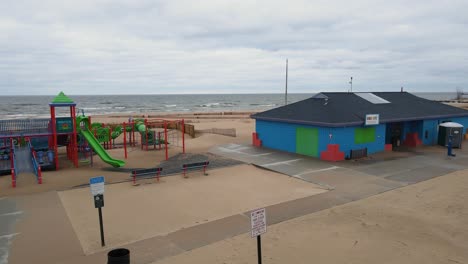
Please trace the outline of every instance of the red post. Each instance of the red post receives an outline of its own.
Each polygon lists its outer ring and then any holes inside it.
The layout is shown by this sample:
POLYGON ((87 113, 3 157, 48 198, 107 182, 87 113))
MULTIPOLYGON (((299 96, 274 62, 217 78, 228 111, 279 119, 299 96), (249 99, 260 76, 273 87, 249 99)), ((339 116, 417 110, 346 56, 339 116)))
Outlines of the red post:
POLYGON ((126 129, 126 124, 124 121, 123 125, 124 133, 123 145, 124 143, 124 154, 126 160, 127 158, 127 153, 126 134, 127 134, 126 129))
POLYGON ((158 140, 159 150, 161 150, 161 144, 162 146, 161 141, 161 132, 158 132, 158 140))
POLYGON ((52 127, 52 134, 53 140, 52 145, 54 153, 55 163, 55 169, 57 170, 59 169, 58 156, 57 137, 56 126, 55 107, 56 106, 50 106, 51 117, 52 127))
POLYGON ((160 176, 160 170, 157 170, 157 174, 156 179, 157 177, 157 182, 159 182, 160 176))
POLYGON ((12 181, 12 187, 15 188, 16 188, 16 177, 14 169, 11 169, 12 181))
POLYGON ((14 168, 14 159, 13 161, 14 155, 13 156, 14 152, 13 143, 13 138, 10 138, 10 164, 11 162, 10 167, 13 168, 14 168))
POLYGON ((14 139, 10 138, 10 144, 11 149, 10 153, 11 165, 12 185, 13 188, 16 188, 16 178, 14 166, 14 153, 13 140, 14 139))
POLYGON ((136 171, 133 171, 133 185, 136 185, 136 171))
POLYGON ((70 106, 71 117, 72 121, 73 132, 72 133, 71 152, 72 159, 75 166, 76 167, 78 167, 78 155, 77 140, 77 136, 76 111, 75 106, 70 106))
POLYGON ((164 120, 164 126, 165 142, 165 152, 166 160, 168 160, 168 143, 167 128, 167 122, 168 121, 164 120))
POLYGON ((182 142, 183 154, 185 154, 185 123, 183 118, 182 120, 182 142))
POLYGON ((111 150, 112 148, 112 144, 113 146, 112 141, 112 127, 109 126, 109 146, 111 150))
POLYGON ((38 164, 38 184, 42 184, 42 175, 41 168, 38 164))
POLYGON ((148 143, 149 145, 148 136, 148 125, 147 120, 146 118, 144 122, 145 124, 145 136, 146 140, 145 145, 145 150, 148 151, 148 143))
POLYGON ((132 138, 133 136, 133 141, 131 140, 133 143, 133 147, 137 146, 136 145, 135 138, 135 123, 133 120, 132 125, 132 131, 130 137, 132 138))

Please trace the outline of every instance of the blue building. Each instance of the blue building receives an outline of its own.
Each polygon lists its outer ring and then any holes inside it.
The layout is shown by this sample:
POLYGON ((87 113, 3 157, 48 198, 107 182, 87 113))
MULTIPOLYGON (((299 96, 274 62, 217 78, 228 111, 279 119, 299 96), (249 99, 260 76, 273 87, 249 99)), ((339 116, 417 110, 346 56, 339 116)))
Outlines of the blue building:
POLYGON ((468 111, 433 101, 421 98, 406 92, 377 92, 373 93, 320 93, 308 99, 252 115, 256 122, 256 133, 254 133, 254 145, 260 145, 270 148, 316 157, 328 160, 340 160, 344 158, 355 158, 397 147, 401 145, 412 146, 423 145, 434 145, 438 143, 438 131, 440 123, 449 122, 455 122, 461 124, 464 128, 468 128, 468 111))

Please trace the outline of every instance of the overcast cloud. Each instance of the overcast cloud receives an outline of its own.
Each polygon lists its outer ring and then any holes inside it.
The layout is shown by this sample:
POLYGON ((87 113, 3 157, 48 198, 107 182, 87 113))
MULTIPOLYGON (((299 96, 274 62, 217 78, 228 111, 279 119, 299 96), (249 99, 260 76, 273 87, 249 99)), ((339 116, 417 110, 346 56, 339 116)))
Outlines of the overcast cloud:
POLYGON ((468 1, 380 1, 376 0, 346 1, 295 1, 225 1, 221 0, 203 1, 154 1, 47 1, 6 1, 0 2, 0 88, 3 94, 57 94, 61 89, 69 94, 218 93, 278 93, 284 91, 285 61, 289 57, 289 92, 347 91, 350 75, 354 78, 353 87, 355 91, 373 91, 398 90, 402 86, 412 92, 437 91, 454 92, 457 87, 468 91, 468 1))

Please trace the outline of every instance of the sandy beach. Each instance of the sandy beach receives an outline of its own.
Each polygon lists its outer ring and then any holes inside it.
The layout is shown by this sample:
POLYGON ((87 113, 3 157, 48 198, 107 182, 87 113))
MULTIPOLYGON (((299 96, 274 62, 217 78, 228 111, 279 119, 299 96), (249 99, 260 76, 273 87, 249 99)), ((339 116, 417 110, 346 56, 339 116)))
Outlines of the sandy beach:
MULTIPOLYGON (((165 177, 158 183, 151 179, 152 184, 144 184, 137 186, 127 183, 109 185, 106 191, 106 199, 110 201, 105 209, 106 217, 113 220, 106 225, 107 237, 109 241, 108 248, 125 245, 129 243, 172 232, 181 229, 219 219, 258 208, 325 192, 326 191, 313 184, 306 185, 299 181, 289 177, 269 171, 259 170, 250 165, 241 165, 223 169, 210 170, 209 175, 204 176, 200 173, 194 173, 187 179, 180 177, 165 177)), ((95 216, 95 211, 88 187, 69 191, 60 192, 59 195, 86 254, 102 250, 96 236, 99 232, 99 226, 97 222, 88 220, 95 216)))
MULTIPOLYGON (((467 249, 468 229, 465 220, 468 216, 468 211, 465 202, 468 197, 468 171, 461 171, 452 174, 337 207, 284 222, 270 227, 262 239, 264 262, 271 263, 420 263, 465 263, 468 259, 467 249)), ((154 263, 168 264, 177 263, 252 263, 256 261, 256 241, 245 234, 154 263)))

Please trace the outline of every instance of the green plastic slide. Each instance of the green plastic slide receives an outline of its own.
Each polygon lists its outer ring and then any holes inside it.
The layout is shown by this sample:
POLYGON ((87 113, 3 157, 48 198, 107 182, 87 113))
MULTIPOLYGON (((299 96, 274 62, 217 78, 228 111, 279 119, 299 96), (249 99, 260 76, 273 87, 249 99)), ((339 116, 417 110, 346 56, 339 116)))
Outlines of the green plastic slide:
POLYGON ((103 161, 113 166, 114 167, 121 167, 125 165, 125 162, 120 160, 114 159, 111 157, 94 136, 91 131, 87 130, 81 130, 81 134, 85 137, 91 147, 103 161))
POLYGON ((78 118, 77 116, 77 121, 78 127, 83 121, 83 125, 84 126, 79 129, 77 129, 85 138, 90 146, 103 161, 109 164, 114 167, 121 167, 125 165, 125 162, 120 160, 114 159, 112 158, 95 137, 93 134, 85 124, 86 124, 88 118, 87 117, 79 116, 78 118))

